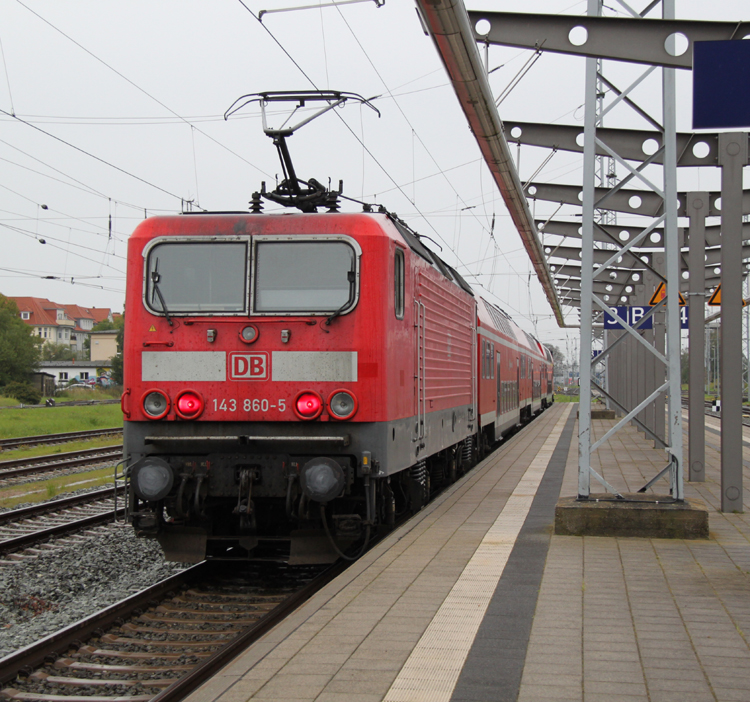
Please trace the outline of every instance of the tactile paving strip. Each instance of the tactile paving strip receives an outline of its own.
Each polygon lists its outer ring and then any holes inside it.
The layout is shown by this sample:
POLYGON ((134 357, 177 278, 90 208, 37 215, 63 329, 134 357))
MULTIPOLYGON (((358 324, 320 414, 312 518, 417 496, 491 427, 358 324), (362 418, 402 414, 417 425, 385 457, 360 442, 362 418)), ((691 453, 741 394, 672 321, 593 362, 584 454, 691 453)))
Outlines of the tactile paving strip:
POLYGON ((476 551, 407 660, 385 697, 383 702, 449 702, 465 661, 525 519, 530 509, 538 487, 560 438, 573 405, 567 407, 514 490, 505 507, 485 536, 476 551))

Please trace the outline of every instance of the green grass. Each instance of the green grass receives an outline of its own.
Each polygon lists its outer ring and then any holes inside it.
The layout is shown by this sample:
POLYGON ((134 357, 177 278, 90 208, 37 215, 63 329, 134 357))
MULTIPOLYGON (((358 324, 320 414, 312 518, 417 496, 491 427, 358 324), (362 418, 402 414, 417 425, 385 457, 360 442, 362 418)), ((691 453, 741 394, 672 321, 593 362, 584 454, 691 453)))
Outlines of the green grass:
MULTIPOLYGON (((122 391, 122 387, 105 388, 97 387, 91 390, 83 388, 76 388, 69 390, 62 390, 55 394, 54 399, 59 403, 98 400, 106 400, 119 399, 122 391)), ((0 408, 5 407, 17 407, 21 404, 17 399, 8 397, 0 396, 0 408)), ((39 404, 44 404, 46 398, 42 398, 39 404)))
POLYGON ((0 489, 0 507, 11 508, 24 503, 36 503, 51 499, 59 495, 84 488, 97 487, 114 482, 114 470, 111 466, 95 470, 62 476, 43 481, 23 484, 0 489))
POLYGON ((10 438, 88 430, 113 427, 123 427, 123 418, 119 404, 106 405, 21 409, 5 409, 0 412, 0 438, 10 438))
POLYGON ((560 402, 564 403, 577 402, 579 401, 579 395, 555 394, 554 396, 555 402, 560 402))
POLYGON ((73 401, 119 399, 122 392, 122 387, 112 388, 103 388, 98 386, 93 389, 79 388, 75 388, 68 390, 61 390, 55 396, 56 401, 60 402, 73 401))

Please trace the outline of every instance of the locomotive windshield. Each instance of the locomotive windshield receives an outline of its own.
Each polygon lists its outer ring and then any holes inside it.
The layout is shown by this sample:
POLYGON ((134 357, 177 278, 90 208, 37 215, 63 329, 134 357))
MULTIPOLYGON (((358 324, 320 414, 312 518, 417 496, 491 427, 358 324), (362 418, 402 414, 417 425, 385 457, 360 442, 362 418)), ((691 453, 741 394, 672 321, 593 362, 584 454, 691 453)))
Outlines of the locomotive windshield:
POLYGON ((314 241, 257 241, 255 249, 254 278, 254 302, 253 311, 257 313, 330 313, 343 310, 354 303, 356 258, 353 248, 345 242, 318 240, 314 241))
POLYGON ((192 242, 166 242, 157 244, 150 249, 147 256, 145 298, 147 306, 157 313, 242 313, 247 311, 247 281, 248 243, 244 241, 196 241, 192 242))

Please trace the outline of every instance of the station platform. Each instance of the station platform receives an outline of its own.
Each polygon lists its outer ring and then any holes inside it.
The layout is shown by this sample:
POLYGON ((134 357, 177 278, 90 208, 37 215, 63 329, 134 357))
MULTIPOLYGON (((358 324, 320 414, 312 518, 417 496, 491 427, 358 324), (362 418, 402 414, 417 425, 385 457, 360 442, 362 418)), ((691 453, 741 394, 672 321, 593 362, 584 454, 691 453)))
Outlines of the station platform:
MULTIPOLYGON (((720 514, 718 436, 706 432, 706 483, 686 485, 686 496, 705 500, 710 512, 710 539, 693 541, 639 538, 553 536, 552 529, 557 497, 577 494, 577 403, 554 405, 346 571, 189 697, 189 702, 271 700, 290 702, 544 701, 711 702, 750 701, 750 514, 720 514)), ((616 434, 599 452, 596 468, 617 488, 633 493, 665 465, 665 455, 630 427, 616 434)), ((614 423, 610 420, 593 420, 593 434, 600 437, 614 423)), ((655 490, 663 494, 668 488, 657 483, 655 490)))

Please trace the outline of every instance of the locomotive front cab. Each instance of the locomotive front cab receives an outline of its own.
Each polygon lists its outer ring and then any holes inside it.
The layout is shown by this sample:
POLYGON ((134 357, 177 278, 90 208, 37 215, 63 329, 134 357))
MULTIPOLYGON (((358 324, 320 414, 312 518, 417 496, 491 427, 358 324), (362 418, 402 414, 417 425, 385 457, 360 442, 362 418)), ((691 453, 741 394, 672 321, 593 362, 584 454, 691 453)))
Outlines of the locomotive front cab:
POLYGON ((370 387, 377 378, 359 378, 359 368, 377 368, 379 350, 369 342, 383 301, 376 295, 362 296, 360 269, 364 246, 372 248, 370 270, 376 276, 379 244, 357 233, 362 221, 342 215, 266 216, 213 216, 147 219, 130 239, 126 328, 125 393, 123 400, 130 519, 138 534, 157 537, 169 559, 188 561, 249 555, 291 547, 290 561, 302 550, 301 560, 335 560, 336 552, 361 539, 374 518, 369 478, 371 456, 378 443, 371 422, 376 419, 378 392, 370 387))

